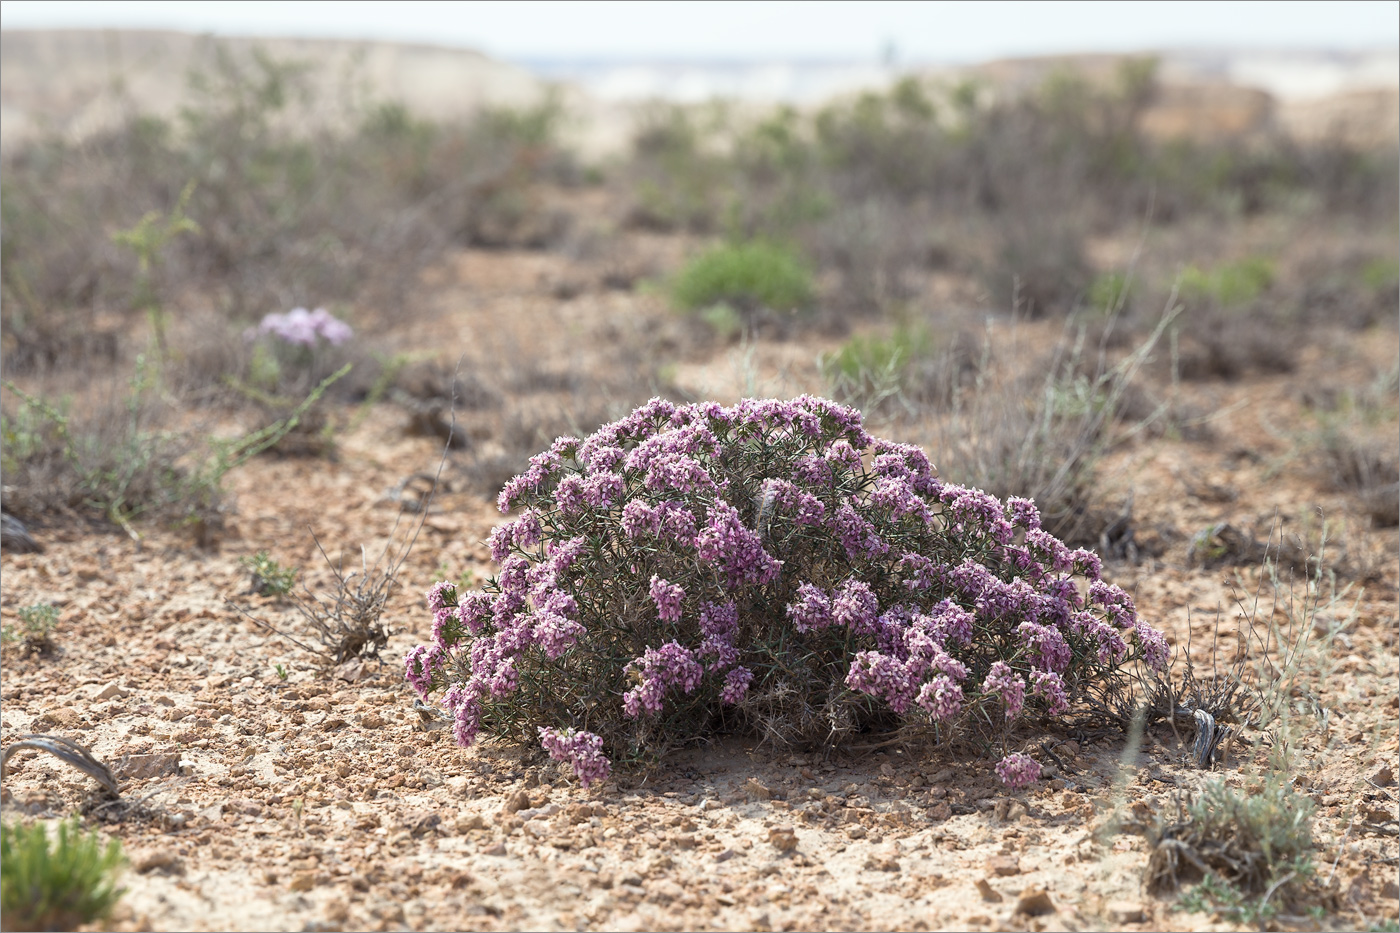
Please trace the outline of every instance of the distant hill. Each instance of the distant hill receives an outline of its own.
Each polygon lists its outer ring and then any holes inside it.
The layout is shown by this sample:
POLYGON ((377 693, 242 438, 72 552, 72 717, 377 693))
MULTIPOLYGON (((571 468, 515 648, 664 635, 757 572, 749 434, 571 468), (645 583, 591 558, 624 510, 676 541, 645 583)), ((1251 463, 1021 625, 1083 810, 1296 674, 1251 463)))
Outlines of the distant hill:
POLYGON ((0 31, 0 119, 4 126, 3 142, 12 143, 37 131, 83 134, 116 121, 128 106, 163 116, 174 116, 188 96, 189 72, 213 65, 216 43, 236 58, 247 60, 259 48, 275 60, 314 63, 316 98, 346 109, 368 98, 401 101, 422 116, 443 119, 465 117, 485 106, 519 106, 542 100, 548 84, 522 68, 497 61, 475 51, 393 43, 284 39, 210 38, 175 32, 108 30, 0 31))
MULTIPOLYGON (((964 67, 889 67, 857 62, 662 62, 538 61, 527 68, 494 60, 476 51, 400 43, 294 39, 211 38, 173 32, 102 30, 0 31, 0 146, 7 147, 43 131, 81 136, 119 120, 130 108, 173 117, 188 98, 188 74, 214 64, 217 44, 237 59, 248 60, 258 48, 277 60, 315 64, 313 85, 325 119, 340 119, 368 101, 400 101, 421 117, 461 119, 486 106, 522 106, 542 101, 552 88, 562 88, 575 142, 593 154, 617 150, 629 136, 639 102, 652 98, 687 103, 725 95, 758 107, 767 101, 813 107, 834 96, 885 86, 902 74, 914 73, 940 84, 975 76, 998 93, 1016 93, 1037 85, 1056 69, 1073 68, 1093 80, 1109 80, 1125 56, 1091 55, 1014 59, 964 67)), ((1143 129, 1160 136, 1219 136, 1281 131, 1301 139, 1334 138, 1361 145, 1395 145, 1400 135, 1400 52, 1383 50, 1371 53, 1165 52, 1160 57, 1158 95, 1144 118, 1143 129)))

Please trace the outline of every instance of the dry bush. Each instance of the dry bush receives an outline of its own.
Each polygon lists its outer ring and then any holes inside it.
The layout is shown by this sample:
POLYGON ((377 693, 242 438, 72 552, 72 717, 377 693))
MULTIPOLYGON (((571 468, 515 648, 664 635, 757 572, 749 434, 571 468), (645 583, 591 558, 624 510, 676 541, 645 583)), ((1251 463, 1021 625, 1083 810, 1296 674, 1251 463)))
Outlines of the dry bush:
POLYGON ((358 127, 332 127, 321 121, 303 65, 260 55, 242 59, 213 44, 207 70, 192 76, 193 103, 174 124, 137 114, 120 127, 75 143, 49 140, 23 145, 4 158, 2 283, 7 310, 6 365, 21 368, 62 364, 92 350, 112 354, 121 325, 100 323, 139 309, 136 262, 111 241, 110 230, 125 229, 150 210, 167 210, 189 182, 194 186, 186 211, 200 230, 169 244, 150 289, 170 310, 180 309, 193 294, 236 327, 246 326, 268 312, 341 303, 372 310, 397 324, 416 306, 408 297, 422 269, 454 245, 544 245, 561 230, 562 219, 546 210, 530 186, 538 179, 566 174, 566 161, 551 142, 559 111, 551 104, 522 112, 488 111, 462 126, 420 122, 396 105, 368 106, 358 127))
POLYGON ((1119 425, 1120 408, 1172 318, 1169 314, 1134 352, 1116 361, 1085 346, 1085 330, 1069 326, 1048 353, 1038 346, 1033 352, 1013 325, 989 328, 975 362, 965 342, 926 356, 909 391, 899 381, 904 375, 856 370, 855 378, 827 367, 834 390, 850 399, 852 386, 878 388, 863 400, 879 402, 886 418, 930 451, 946 480, 981 489, 1000 497, 1025 496, 1037 502, 1046 529, 1069 543, 1101 549, 1109 557, 1136 554, 1132 540, 1131 497, 1109 498, 1097 470, 1101 457, 1120 436, 1142 429, 1162 412, 1161 406, 1131 425, 1119 425), (1039 352, 1037 363, 1027 365, 1027 353, 1039 352))

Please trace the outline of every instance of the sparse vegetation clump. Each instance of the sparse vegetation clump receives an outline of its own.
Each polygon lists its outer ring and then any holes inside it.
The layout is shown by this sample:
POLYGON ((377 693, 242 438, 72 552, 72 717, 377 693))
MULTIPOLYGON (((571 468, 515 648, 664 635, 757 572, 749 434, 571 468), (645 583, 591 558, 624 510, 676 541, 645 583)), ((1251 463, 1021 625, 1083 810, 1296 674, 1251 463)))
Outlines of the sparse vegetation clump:
POLYGON ((251 557, 246 556, 239 559, 239 563, 249 572, 251 579, 250 585, 251 591, 263 596, 285 596, 291 593, 295 585, 298 573, 296 568, 283 566, 269 555, 266 551, 260 551, 251 557))
POLYGON ((773 243, 755 241, 719 245, 699 255, 681 270, 672 284, 672 298, 679 308, 695 311, 721 304, 727 304, 750 316, 759 311, 794 312, 804 309, 813 298, 814 290, 810 270, 793 250, 773 243))
POLYGON ((1177 801, 1174 815, 1160 817, 1147 833, 1151 852, 1146 877, 1148 890, 1154 893, 1176 890, 1183 882, 1200 882, 1182 897, 1183 905, 1193 909, 1212 908, 1248 924, 1266 920, 1289 907, 1307 887, 1313 875, 1312 801, 1293 790, 1284 776, 1275 775, 1253 789, 1232 787, 1223 779, 1213 779, 1198 793, 1177 801))
POLYGON ((24 653, 35 654, 47 654, 54 649, 53 633, 59 617, 59 609, 49 602, 22 607, 17 610, 20 622, 18 629, 7 625, 0 632, 0 636, 6 644, 16 644, 24 653))
POLYGON ((712 403, 677 407, 658 398, 585 439, 562 437, 502 490, 497 504, 520 515, 495 529, 490 542, 499 573, 475 593, 441 582, 427 594, 434 621, 434 640, 406 656, 407 679, 423 697, 441 691, 460 745, 470 745, 479 734, 537 741, 588 783, 607 775, 613 760, 634 761, 721 729, 748 729, 780 742, 828 743, 861 729, 907 726, 942 739, 972 731, 1007 752, 997 774, 1013 788, 1034 781, 1040 766, 1007 747, 1016 722, 1060 716, 1096 680, 1138 660, 1160 670, 1169 657, 1164 637, 1137 617, 1129 594, 1101 579, 1097 555, 1068 547, 1042 528, 1035 504, 939 481, 923 450, 870 436, 856 411, 806 396, 791 402, 746 400, 728 409, 712 403))
POLYGON ((104 846, 97 833, 84 833, 76 821, 59 822, 52 838, 42 823, 27 825, 7 821, 0 831, 4 867, 0 874, 0 909, 3 913, 3 928, 7 931, 73 930, 82 925, 106 919, 123 892, 117 885, 117 874, 125 863, 120 842, 113 838, 104 846))

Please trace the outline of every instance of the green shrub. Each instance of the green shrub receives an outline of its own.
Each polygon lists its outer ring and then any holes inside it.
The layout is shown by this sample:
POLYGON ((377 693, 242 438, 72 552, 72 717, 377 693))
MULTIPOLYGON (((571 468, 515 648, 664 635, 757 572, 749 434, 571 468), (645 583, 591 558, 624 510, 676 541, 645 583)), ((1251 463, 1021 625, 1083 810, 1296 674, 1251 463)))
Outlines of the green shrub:
POLYGON ((1186 267, 1181 276, 1180 291, 1182 298, 1188 301, 1209 302, 1226 307, 1248 304, 1257 298, 1272 285, 1275 274, 1273 263, 1264 258, 1254 257, 1235 263, 1222 265, 1208 271, 1192 266, 1186 267))
POLYGON ((104 848, 97 833, 83 833, 76 820, 58 823, 55 840, 50 838, 43 825, 7 824, 0 833, 0 863, 0 907, 3 911, 4 930, 66 930, 107 918, 123 891, 116 886, 116 875, 125 863, 119 840, 111 839, 104 848))
POLYGON ((839 350, 819 357, 819 367, 825 380, 839 399, 868 411, 877 406, 885 399, 908 390, 912 363, 928 358, 933 352, 933 339, 927 329, 902 326, 887 336, 856 336, 847 341, 839 350))
POLYGON ((58 620, 59 609, 50 602, 18 608, 17 613, 20 620, 20 629, 16 631, 7 625, 0 633, 0 637, 6 643, 17 643, 24 652, 41 654, 53 650, 52 634, 58 620))
POLYGON ((251 586, 253 591, 263 596, 287 596, 295 585, 298 572, 294 567, 283 567, 265 551, 260 551, 251 557, 246 556, 239 558, 239 563, 251 574, 251 586))
POLYGON ((141 517, 195 526, 197 531, 219 521, 223 476, 252 457, 276 444, 296 428, 332 383, 346 374, 348 365, 321 382, 302 402, 275 423, 237 438, 221 439, 167 427, 172 418, 157 369, 138 356, 136 369, 124 391, 117 390, 91 411, 71 416, 63 406, 25 392, 8 381, 2 384, 21 404, 16 416, 4 418, 3 435, 21 438, 16 450, 6 449, 5 466, 12 470, 15 493, 7 493, 7 504, 18 505, 20 512, 72 509, 92 510, 114 524, 131 530, 131 522, 141 517))
POLYGON ((1310 799, 1293 791, 1285 779, 1274 777, 1255 789, 1230 788, 1223 779, 1210 780, 1198 794, 1178 803, 1175 816, 1158 820, 1147 832, 1151 851, 1147 872, 1148 891, 1175 890, 1184 880, 1202 882, 1182 898, 1182 907, 1191 910, 1214 909, 1249 924, 1267 920, 1289 905, 1312 877, 1312 832, 1313 804, 1310 799))
POLYGON ((1132 282, 1128 276, 1118 270, 1097 275, 1089 286, 1085 297, 1089 310, 1105 313, 1112 313, 1122 310, 1132 299, 1132 282))
POLYGON ((1400 262, 1392 258, 1384 258, 1374 260, 1367 264, 1363 270, 1362 275, 1363 282, 1367 288, 1377 292, 1389 289, 1394 290, 1400 281, 1400 262))
POLYGON ((749 314, 761 309, 780 311, 801 311, 813 298, 812 272, 792 249, 763 241, 719 245, 696 257, 681 271, 672 284, 672 299, 679 308, 694 311, 724 302, 749 314))

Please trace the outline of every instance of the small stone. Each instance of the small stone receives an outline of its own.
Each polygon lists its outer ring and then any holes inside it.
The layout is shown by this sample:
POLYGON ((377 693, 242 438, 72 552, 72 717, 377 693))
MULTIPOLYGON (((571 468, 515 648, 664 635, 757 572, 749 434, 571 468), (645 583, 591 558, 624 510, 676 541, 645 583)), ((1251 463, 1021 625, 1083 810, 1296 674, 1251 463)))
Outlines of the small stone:
POLYGON ((1124 901, 1110 901, 1105 908, 1105 914, 1110 921, 1117 923, 1139 923, 1145 920, 1144 908, 1140 904, 1124 901))
POLYGON ((1002 901, 1002 896, 990 886, 987 880, 983 879, 979 879, 974 883, 983 901, 994 903, 1002 901))
POLYGON ((1013 913, 1028 916, 1039 916, 1054 913, 1056 909, 1047 891, 1036 888, 1026 888, 1019 897, 1013 913))
POLYGON ((771 800, 773 797, 773 790, 755 778, 750 778, 745 785, 745 791, 750 798, 757 800, 771 800))
POLYGON ((157 849, 139 855, 132 860, 131 864, 133 869, 140 874, 146 874, 157 870, 167 873, 176 874, 183 873, 183 868, 179 856, 171 849, 157 849))
POLYGON ((474 813, 457 818, 455 825, 456 832, 463 832, 486 829, 486 822, 483 816, 478 813, 474 813))
POLYGON ((795 850, 798 844, 798 839, 792 826, 778 826, 770 829, 768 836, 768 842, 781 852, 789 852, 795 850))
POLYGON ((481 850, 484 855, 497 856, 503 856, 507 855, 507 849, 504 842, 497 842, 481 850))
POLYGON ((312 870, 302 870, 294 873, 291 880, 288 885, 289 889, 294 892, 306 892, 311 890, 317 885, 317 873, 312 870))
POLYGON ((1384 765, 1369 778, 1373 783, 1382 787, 1387 787, 1395 783, 1395 778, 1394 773, 1389 765, 1384 765))
POLYGON ((694 849, 697 844, 697 840, 694 834, 684 833, 676 836, 674 840, 676 847, 685 850, 694 849))
POLYGON ((504 802, 501 809, 505 813, 516 813, 522 810, 530 809, 531 804, 530 797, 526 791, 521 790, 508 797, 504 802))
POLYGON ((736 854, 733 849, 725 849, 716 855, 715 862, 723 862, 733 858, 736 854))
POLYGON ((991 857, 987 864, 987 870, 992 874, 998 876, 1013 876, 1021 873, 1019 861, 1015 856, 1003 855, 991 857))
POLYGON ((870 855, 864 864, 865 870, 876 870, 888 872, 900 872, 902 868, 897 858, 890 854, 877 852, 870 855))
POLYGON ((32 727, 36 729, 61 728, 75 728, 80 722, 80 714, 71 707, 60 707, 44 713, 35 720, 32 727))
POLYGON ((125 689, 115 684, 108 684, 100 690, 94 693, 93 699, 97 701, 103 701, 113 699, 125 699, 131 695, 131 691, 125 689))

